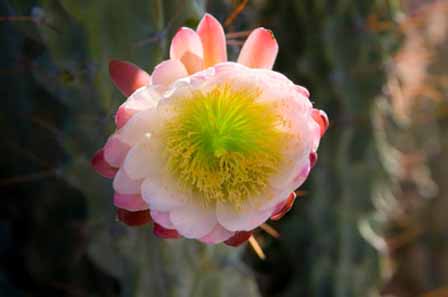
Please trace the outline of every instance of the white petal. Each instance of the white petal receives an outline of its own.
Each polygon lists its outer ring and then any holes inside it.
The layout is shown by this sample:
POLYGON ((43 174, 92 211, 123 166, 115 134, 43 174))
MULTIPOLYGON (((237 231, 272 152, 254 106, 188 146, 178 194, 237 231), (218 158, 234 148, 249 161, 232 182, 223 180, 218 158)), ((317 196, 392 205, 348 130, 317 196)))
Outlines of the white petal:
POLYGON ((146 178, 141 186, 142 196, 149 206, 149 208, 153 210, 164 211, 169 211, 173 209, 184 205, 186 199, 185 195, 178 190, 174 183, 170 182, 167 182, 167 178, 146 178))
POLYGON ((254 229, 266 221, 270 217, 272 213, 272 209, 262 210, 257 209, 257 207, 253 206, 249 206, 249 202, 246 206, 242 206, 240 210, 237 211, 233 206, 221 203, 217 203, 217 218, 219 223, 225 228, 231 231, 250 231, 254 229))
POLYGON ((215 226, 210 233, 203 237, 199 239, 200 241, 205 243, 208 244, 215 244, 223 242, 228 239, 236 233, 228 230, 223 227, 218 223, 215 226))
POLYGON ((154 210, 151 210, 150 212, 152 220, 163 227, 167 229, 175 229, 175 227, 172 223, 170 219, 169 212, 162 212, 154 210))
POLYGON ((117 168, 120 167, 128 152, 130 148, 129 145, 121 140, 119 135, 115 134, 113 134, 107 141, 104 147, 104 159, 112 166, 117 168))
POLYGON ((113 187, 115 191, 121 194, 135 194, 140 193, 140 190, 141 180, 134 180, 129 177, 124 171, 123 169, 120 169, 117 173, 113 181, 113 187))
POLYGON ((157 125, 159 118, 157 114, 156 109, 150 108, 136 114, 120 129, 117 132, 121 137, 122 140, 130 145, 134 145, 142 139, 146 133, 149 133, 158 127, 157 125))
POLYGON ((187 238, 200 238, 207 235, 213 229, 217 222, 215 210, 215 207, 204 207, 194 202, 189 202, 182 207, 174 209, 170 213, 170 218, 177 231, 183 236, 187 238))
POLYGON ((124 169, 128 175, 130 177, 134 179, 143 179, 149 176, 153 176, 159 174, 163 165, 163 159, 161 153, 161 144, 157 137, 153 137, 147 134, 142 139, 138 144, 131 148, 127 155, 123 164, 124 169))

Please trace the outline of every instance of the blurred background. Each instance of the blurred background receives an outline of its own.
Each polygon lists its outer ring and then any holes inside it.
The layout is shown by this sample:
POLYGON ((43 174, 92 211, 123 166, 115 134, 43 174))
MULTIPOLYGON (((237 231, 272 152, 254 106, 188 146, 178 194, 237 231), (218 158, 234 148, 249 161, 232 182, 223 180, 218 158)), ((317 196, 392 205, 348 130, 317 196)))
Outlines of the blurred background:
POLYGON ((93 296, 222 297, 226 296, 323 297, 448 297, 448 49, 448 1, 414 0, 144 0, 0 0, 0 96, 2 103, 0 114, 0 195, 0 297, 39 296, 93 296), (167 56, 169 42, 179 25, 195 27, 206 10, 224 23, 229 42, 229 58, 235 59, 248 31, 258 26, 273 29, 281 49, 274 68, 310 90, 314 104, 328 113, 331 125, 319 148, 319 162, 302 189, 293 209, 282 221, 269 223, 281 234, 277 239, 259 230, 254 234, 267 255, 267 260, 260 260, 249 247, 208 246, 187 240, 161 240, 154 237, 150 227, 130 228, 117 221, 112 203, 112 184, 95 173, 88 161, 113 130, 113 113, 124 99, 113 86, 108 76, 108 60, 113 59, 129 60, 149 71, 167 56))

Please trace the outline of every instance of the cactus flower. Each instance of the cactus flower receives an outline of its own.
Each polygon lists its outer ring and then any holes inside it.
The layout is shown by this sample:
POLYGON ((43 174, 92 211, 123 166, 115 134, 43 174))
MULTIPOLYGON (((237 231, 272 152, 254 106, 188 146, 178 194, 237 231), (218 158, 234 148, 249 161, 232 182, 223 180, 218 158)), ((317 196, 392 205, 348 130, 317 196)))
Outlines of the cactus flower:
POLYGON ((182 27, 175 35, 170 46, 170 59, 160 63, 150 75, 133 64, 117 61, 110 62, 111 79, 128 99, 119 107, 115 117, 116 130, 92 159, 93 166, 103 176, 113 178, 114 202, 119 219, 130 225, 138 225, 153 221, 155 235, 165 238, 186 237, 209 244, 224 243, 235 246, 247 240, 253 230, 270 218, 279 219, 291 208, 295 198, 294 191, 302 185, 316 161, 319 142, 329 123, 324 112, 313 108, 308 91, 277 72, 271 70, 278 52, 278 45, 271 31, 261 28, 252 31, 240 52, 237 62, 227 62, 226 42, 223 27, 213 16, 205 14, 196 31, 182 27))

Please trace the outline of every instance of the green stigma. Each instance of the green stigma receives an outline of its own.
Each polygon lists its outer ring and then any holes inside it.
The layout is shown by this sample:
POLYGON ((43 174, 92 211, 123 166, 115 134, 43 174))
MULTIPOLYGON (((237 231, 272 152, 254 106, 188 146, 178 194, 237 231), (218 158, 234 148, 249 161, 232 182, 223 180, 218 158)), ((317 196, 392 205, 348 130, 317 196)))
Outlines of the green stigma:
POLYGON ((260 193, 266 187, 269 177, 278 170, 281 159, 280 152, 283 134, 276 128, 280 119, 270 104, 256 102, 256 98, 260 95, 259 90, 249 90, 245 89, 235 90, 227 85, 220 85, 207 93, 197 92, 189 98, 176 103, 176 115, 168 122, 164 131, 165 151, 170 172, 179 180, 183 186, 192 190, 203 203, 218 201, 229 203, 237 208, 243 202, 249 198, 260 193))

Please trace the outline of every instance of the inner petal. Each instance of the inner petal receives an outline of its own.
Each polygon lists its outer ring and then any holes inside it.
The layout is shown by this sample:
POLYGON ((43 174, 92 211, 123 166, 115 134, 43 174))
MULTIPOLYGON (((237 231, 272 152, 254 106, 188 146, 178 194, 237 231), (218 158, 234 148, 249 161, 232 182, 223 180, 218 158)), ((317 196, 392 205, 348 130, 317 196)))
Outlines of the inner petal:
POLYGON ((165 156, 168 161, 168 168, 170 172, 180 183, 184 187, 194 192, 203 205, 213 204, 218 201, 239 208, 242 203, 251 197, 255 197, 265 189, 271 176, 277 173, 282 160, 281 145, 287 135, 279 128, 281 117, 271 103, 256 101, 261 92, 255 88, 235 88, 226 84, 216 86, 207 92, 194 91, 191 96, 182 100, 176 100, 174 104, 175 115, 168 121, 162 134, 165 156))

